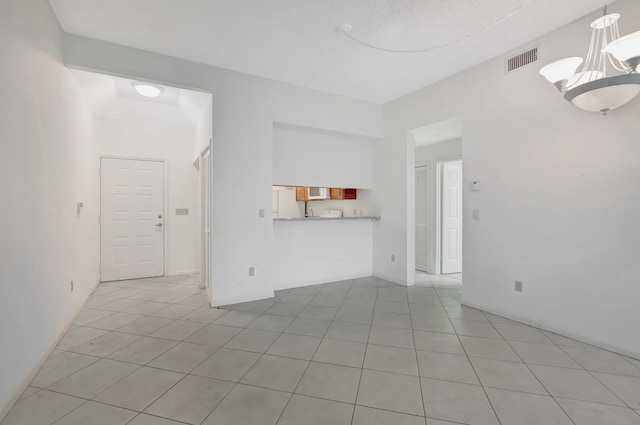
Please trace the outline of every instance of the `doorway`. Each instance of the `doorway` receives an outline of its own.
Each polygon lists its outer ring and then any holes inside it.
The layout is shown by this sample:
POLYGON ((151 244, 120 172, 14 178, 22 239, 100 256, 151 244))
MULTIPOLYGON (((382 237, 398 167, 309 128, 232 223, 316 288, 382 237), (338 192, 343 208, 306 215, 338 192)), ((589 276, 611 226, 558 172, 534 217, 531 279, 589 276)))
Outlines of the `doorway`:
MULTIPOLYGON (((159 91, 156 97, 145 96, 137 91, 138 80, 72 68, 71 73, 76 79, 95 115, 93 148, 96 154, 95 164, 88 165, 96 168, 96 190, 92 198, 85 200, 88 206, 96 205, 96 213, 101 210, 100 237, 100 280, 106 281, 165 276, 202 276, 201 267, 208 267, 211 243, 207 244, 208 255, 202 256, 204 242, 211 238, 210 224, 206 230, 201 221, 201 205, 206 192, 210 199, 211 184, 204 190, 199 169, 201 152, 211 144, 213 122, 212 93, 149 82, 159 91), (144 190, 153 191, 153 198, 144 190)), ((211 272, 207 269, 207 280, 211 279, 211 272)), ((206 169, 211 176, 211 166, 206 169)))
POLYGON ((126 159, 103 157, 100 162, 100 269, 101 281, 110 281, 163 276, 165 268, 164 254, 165 244, 164 219, 165 215, 164 162, 156 160, 126 159))
POLYGON ((408 205, 413 215, 408 231, 408 242, 415 248, 410 253, 415 261, 409 258, 408 269, 409 283, 413 272, 415 284, 432 286, 453 283, 460 287, 462 276, 462 219, 463 215, 462 202, 463 191, 462 170, 462 122, 458 117, 411 130, 408 135, 409 153, 408 166, 412 167, 409 184, 414 185, 408 205))

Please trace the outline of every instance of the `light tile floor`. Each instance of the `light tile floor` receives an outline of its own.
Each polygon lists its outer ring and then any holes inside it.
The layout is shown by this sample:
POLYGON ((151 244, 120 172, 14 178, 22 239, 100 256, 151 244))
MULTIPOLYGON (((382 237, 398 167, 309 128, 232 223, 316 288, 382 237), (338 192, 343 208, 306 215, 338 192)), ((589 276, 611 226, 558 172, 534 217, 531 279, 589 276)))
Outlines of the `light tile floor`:
POLYGON ((119 425, 223 424, 236 425, 348 425, 443 425, 447 424, 500 425, 603 425, 640 425, 640 361, 631 359, 497 316, 460 306, 461 277, 419 275, 417 286, 406 288, 372 277, 277 292, 276 298, 211 310, 192 276, 105 283, 100 286, 76 321, 2 424, 119 425))

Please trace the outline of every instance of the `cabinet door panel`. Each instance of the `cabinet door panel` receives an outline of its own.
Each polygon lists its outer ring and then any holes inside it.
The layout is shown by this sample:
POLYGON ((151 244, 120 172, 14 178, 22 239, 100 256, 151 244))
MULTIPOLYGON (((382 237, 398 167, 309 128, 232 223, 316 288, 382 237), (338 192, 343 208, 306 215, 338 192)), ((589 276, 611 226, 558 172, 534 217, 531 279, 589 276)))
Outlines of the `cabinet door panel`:
POLYGON ((357 189, 349 188, 345 189, 343 189, 343 199, 357 199, 357 189))
POLYGON ((308 200, 307 195, 307 191, 306 187, 296 187, 296 201, 306 201, 308 200))

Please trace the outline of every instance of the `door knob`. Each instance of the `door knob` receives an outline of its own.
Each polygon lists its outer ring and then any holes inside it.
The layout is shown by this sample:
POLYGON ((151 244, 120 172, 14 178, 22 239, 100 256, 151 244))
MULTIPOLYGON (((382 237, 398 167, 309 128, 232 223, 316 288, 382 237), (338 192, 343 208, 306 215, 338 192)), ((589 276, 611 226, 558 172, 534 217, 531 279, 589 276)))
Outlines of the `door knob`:
POLYGON ((164 225, 162 223, 158 223, 154 226, 158 227, 162 227, 164 225))

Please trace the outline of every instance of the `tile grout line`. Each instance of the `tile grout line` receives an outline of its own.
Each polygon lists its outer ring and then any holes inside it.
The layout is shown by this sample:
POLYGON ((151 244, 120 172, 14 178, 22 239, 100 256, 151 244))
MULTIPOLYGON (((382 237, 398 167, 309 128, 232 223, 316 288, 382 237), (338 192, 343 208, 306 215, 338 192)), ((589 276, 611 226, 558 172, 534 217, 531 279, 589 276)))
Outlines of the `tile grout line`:
MULTIPOLYGON (((362 367, 360 373, 360 378, 358 382, 358 387, 356 393, 356 398, 354 404, 351 421, 351 425, 353 425, 355 418, 356 409, 358 405, 359 392, 363 377, 364 373, 364 365, 368 349, 370 337, 373 326, 373 311, 371 321, 369 326, 369 330, 367 334, 367 339, 365 343, 365 353, 362 359, 362 367)), ((375 304, 376 306, 379 291, 379 287, 376 287, 376 295, 374 301, 374 312, 375 310, 375 304)))
MULTIPOLYGON (((417 376, 420 392, 420 396, 422 404, 423 413, 425 418, 425 424, 426 422, 427 411, 425 403, 425 395, 423 391, 422 382, 422 378, 420 372, 421 372, 417 352, 414 329, 413 328, 413 318, 411 314, 409 314, 410 323, 411 327, 411 332, 414 348, 413 353, 416 361, 416 365, 418 376, 417 376)), ((410 302, 408 290, 406 294, 407 300, 409 307, 410 312, 410 302)))
MULTIPOLYGON (((301 375, 287 402, 282 410, 275 423, 277 425, 280 421, 283 415, 297 390, 300 384, 304 378, 304 376, 307 372, 321 344, 324 339, 324 334, 325 336, 333 322, 333 319, 325 331, 322 338, 320 342, 316 348, 308 363, 304 371, 301 375)), ((346 294, 340 304, 340 307, 344 302, 344 298, 346 298, 346 294)), ((309 301, 310 303, 317 294, 309 301)), ((352 283, 350 283, 350 288, 352 287, 352 283)), ((303 309, 301 312, 305 310, 303 309)), ((300 316, 296 316, 296 318, 298 317, 300 316)), ((339 311, 339 306, 338 309, 339 311)), ((354 409, 355 411, 355 406, 354 409)))
MULTIPOLYGON (((577 363, 584 368, 585 371, 599 383, 605 387, 609 392, 626 406, 632 410, 635 408, 632 407, 607 385, 603 382, 593 373, 594 371, 589 370, 585 367, 574 357, 564 349, 560 345, 559 347, 560 349, 577 363)), ((627 375, 621 375, 610 373, 610 375, 621 376, 636 378, 640 379, 640 377, 634 377, 627 375)), ((601 373, 608 373, 606 372, 598 372, 601 373)), ((604 404, 606 403, 601 403, 604 404)), ((620 407, 622 406, 617 406, 620 407)))
POLYGON ((555 398, 548 389, 531 369, 528 364, 524 362, 524 361, 518 352, 514 350, 510 343, 499 331, 491 321, 489 322, 492 326, 503 338, 508 347, 511 349, 520 360, 521 363, 526 367, 529 372, 543 388, 544 388, 548 395, 560 409, 571 422, 575 425, 575 422, 555 398))
MULTIPOLYGON (((497 412, 486 391, 481 381, 468 353, 466 348, 464 346, 457 331, 454 326, 454 330, 456 331, 456 336, 462 348, 465 353, 467 360, 475 374, 476 378, 479 382, 486 399, 493 412, 498 424, 502 424, 502 422, 498 416, 497 412)), ((436 295, 440 300, 440 294, 436 290, 436 295)))

